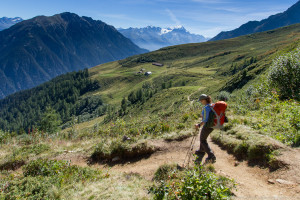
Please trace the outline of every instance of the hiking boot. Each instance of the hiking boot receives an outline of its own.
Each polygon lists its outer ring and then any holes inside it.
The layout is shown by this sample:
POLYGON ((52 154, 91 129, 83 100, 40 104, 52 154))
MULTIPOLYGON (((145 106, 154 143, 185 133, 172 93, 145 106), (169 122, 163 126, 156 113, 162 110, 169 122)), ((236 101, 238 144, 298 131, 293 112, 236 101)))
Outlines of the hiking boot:
POLYGON ((196 161, 195 159, 195 164, 201 164, 202 161, 205 155, 205 152, 196 151, 195 153, 197 156, 196 161))
POLYGON ((210 156, 206 158, 205 162, 206 164, 209 163, 215 163, 216 162, 216 158, 213 154, 213 156, 210 156))

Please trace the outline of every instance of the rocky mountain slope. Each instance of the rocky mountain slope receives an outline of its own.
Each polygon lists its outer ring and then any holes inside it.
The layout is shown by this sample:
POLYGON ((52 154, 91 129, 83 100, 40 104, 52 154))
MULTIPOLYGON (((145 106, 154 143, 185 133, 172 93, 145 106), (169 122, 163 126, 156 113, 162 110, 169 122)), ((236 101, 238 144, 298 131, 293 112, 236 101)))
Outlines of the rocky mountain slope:
POLYGON ((69 13, 62 13, 51 17, 39 16, 29 20, 26 20, 0 32, 0 99, 17 91, 31 88, 49 80, 61 74, 94 66, 99 64, 121 59, 134 55, 146 52, 146 50, 141 49, 117 31, 114 27, 88 17, 81 17, 75 14, 69 13))

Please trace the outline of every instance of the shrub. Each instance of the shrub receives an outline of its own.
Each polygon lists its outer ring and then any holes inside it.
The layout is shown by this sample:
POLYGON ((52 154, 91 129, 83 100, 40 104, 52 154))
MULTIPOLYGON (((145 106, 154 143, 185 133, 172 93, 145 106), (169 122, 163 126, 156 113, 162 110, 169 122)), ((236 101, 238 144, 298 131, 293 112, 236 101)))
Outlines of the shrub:
POLYGON ((130 159, 151 154, 155 152, 157 150, 154 146, 150 146, 145 142, 139 142, 135 144, 130 144, 126 142, 124 142, 119 139, 116 139, 108 143, 104 141, 96 145, 95 149, 91 156, 91 160, 95 162, 96 161, 112 161, 113 158, 118 157, 120 158, 118 159, 130 159))
POLYGON ((49 145, 43 144, 38 144, 36 145, 32 145, 24 146, 20 148, 15 148, 12 150, 12 154, 9 155, 5 157, 3 161, 0 164, 0 170, 15 170, 19 168, 24 165, 25 165, 26 162, 25 162, 29 157, 31 154, 35 156, 40 154, 50 149, 49 145))
POLYGON ((22 179, 15 179, 6 183, 7 187, 4 187, 0 195, 0 199, 12 200, 19 199, 26 199, 30 200, 39 199, 57 199, 52 197, 50 188, 51 189, 53 186, 53 182, 51 177, 26 177, 22 179))
POLYGON ((1 129, 0 132, 0 144, 5 143, 11 138, 11 133, 2 131, 1 129))
POLYGON ((187 113, 183 115, 182 120, 184 122, 186 122, 189 118, 189 113, 188 115, 187 113))
POLYGON ((169 125, 165 123, 161 123, 161 131, 162 133, 167 132, 171 131, 170 130, 170 126, 169 125))
POLYGON ((68 162, 64 161, 49 160, 43 159, 40 159, 32 161, 30 163, 23 167, 23 172, 24 176, 39 176, 37 175, 44 176, 53 176, 61 172, 69 166, 68 162))
POLYGON ((176 129, 180 130, 185 129, 185 124, 182 123, 178 123, 176 127, 176 129))
POLYGON ((268 78, 269 81, 271 86, 277 89, 281 98, 288 99, 300 99, 300 86, 299 88, 300 82, 300 47, 299 49, 279 57, 275 60, 271 68, 268 78))
POLYGON ((176 164, 168 165, 169 164, 165 164, 161 166, 157 169, 157 170, 154 175, 154 178, 152 178, 156 181, 160 181, 167 180, 172 174, 173 173, 178 171, 177 166, 176 164))
POLYGON ((31 154, 38 155, 44 152, 49 150, 50 148, 50 146, 46 144, 35 144, 37 145, 33 145, 25 146, 17 150, 16 151, 20 154, 31 154))
MULTIPOLYGON (((231 190, 234 186, 233 180, 224 177, 220 177, 213 173, 214 172, 207 171, 201 166, 195 166, 195 169, 186 170, 184 174, 180 175, 181 174, 174 173, 170 176, 168 176, 168 180, 163 180, 157 185, 155 185, 150 188, 150 192, 154 194, 154 199, 160 200, 167 199, 212 199, 217 200, 230 199, 231 194, 231 190)), ((163 166, 160 170, 161 172, 168 171, 170 167, 163 166)), ((162 178, 166 178, 163 175, 162 178)))
POLYGON ((80 183, 84 184, 86 182, 98 180, 103 178, 101 171, 75 166, 71 166, 69 162, 65 161, 50 160, 42 159, 37 159, 39 160, 32 161, 23 167, 23 176, 11 176, 2 181, 5 184, 0 185, 0 199, 6 199, 10 200, 17 199, 62 199, 60 192, 64 190, 73 189, 78 190, 75 183, 80 183))
POLYGON ((221 91, 218 95, 217 98, 218 100, 223 101, 228 101, 230 98, 231 94, 229 92, 225 91, 221 91))
POLYGON ((102 178, 102 172, 100 171, 87 168, 80 167, 73 165, 69 165, 71 164, 67 161, 50 160, 44 159, 38 159, 36 160, 31 162, 23 167, 23 175, 26 177, 30 176, 34 177, 38 176, 51 177, 55 177, 56 179, 56 184, 60 187, 62 183, 63 184, 82 181, 95 180, 101 178, 102 178))

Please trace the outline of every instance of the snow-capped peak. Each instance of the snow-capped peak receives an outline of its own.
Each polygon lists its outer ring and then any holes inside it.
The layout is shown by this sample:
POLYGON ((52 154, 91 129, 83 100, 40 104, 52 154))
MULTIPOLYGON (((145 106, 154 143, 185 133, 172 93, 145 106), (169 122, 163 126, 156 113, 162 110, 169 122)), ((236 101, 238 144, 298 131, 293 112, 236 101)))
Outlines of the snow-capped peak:
POLYGON ((14 18, 11 20, 14 22, 18 22, 24 20, 22 18, 18 17, 14 18))
POLYGON ((173 29, 169 28, 162 28, 161 31, 160 35, 166 34, 173 31, 173 29))
POLYGON ((165 28, 162 28, 161 31, 160 35, 166 34, 175 30, 187 30, 181 25, 177 25, 177 26, 165 28))

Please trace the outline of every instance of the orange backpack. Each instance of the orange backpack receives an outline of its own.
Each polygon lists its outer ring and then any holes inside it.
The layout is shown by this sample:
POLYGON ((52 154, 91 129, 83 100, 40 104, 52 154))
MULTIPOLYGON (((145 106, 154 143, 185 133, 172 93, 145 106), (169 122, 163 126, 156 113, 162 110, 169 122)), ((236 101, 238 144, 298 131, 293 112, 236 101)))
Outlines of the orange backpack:
POLYGON ((209 118, 207 124, 207 126, 215 129, 222 129, 225 121, 225 112, 227 108, 227 103, 223 101, 219 101, 211 105, 210 108, 211 108, 211 112, 209 114, 209 118))

